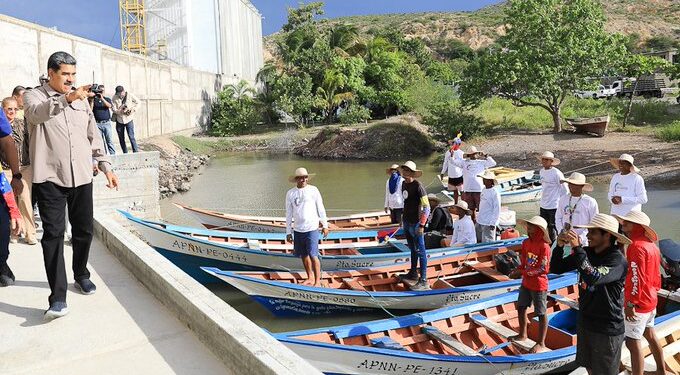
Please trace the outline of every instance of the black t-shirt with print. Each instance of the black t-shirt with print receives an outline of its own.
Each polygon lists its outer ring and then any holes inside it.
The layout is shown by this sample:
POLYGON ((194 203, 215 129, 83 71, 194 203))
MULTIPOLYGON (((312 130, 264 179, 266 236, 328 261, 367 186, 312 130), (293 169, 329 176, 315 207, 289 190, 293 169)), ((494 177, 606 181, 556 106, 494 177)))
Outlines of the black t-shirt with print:
POLYGON ((404 198, 403 221, 413 224, 418 223, 420 216, 420 202, 422 197, 428 195, 420 182, 415 180, 408 184, 405 180, 402 184, 402 194, 404 198))

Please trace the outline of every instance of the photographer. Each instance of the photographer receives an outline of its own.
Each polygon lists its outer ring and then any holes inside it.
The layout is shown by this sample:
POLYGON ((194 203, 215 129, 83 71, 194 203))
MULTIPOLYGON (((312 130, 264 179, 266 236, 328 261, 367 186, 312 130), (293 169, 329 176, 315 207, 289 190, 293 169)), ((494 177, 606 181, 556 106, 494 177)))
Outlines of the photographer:
POLYGON ((105 94, 105 85, 93 85, 92 92, 96 95, 90 99, 90 104, 99 130, 109 155, 115 155, 115 150, 113 142, 111 124, 111 117, 112 99, 103 95, 105 94))
POLYGON ((96 160, 108 183, 107 187, 113 189, 118 187, 118 179, 113 171, 97 129, 95 120, 87 99, 94 95, 90 90, 91 85, 75 88, 76 59, 66 52, 56 52, 50 56, 47 63, 49 80, 46 84, 25 93, 25 119, 29 126, 30 142, 30 159, 33 170, 33 188, 36 193, 44 231, 42 241, 44 263, 51 292, 49 299, 49 309, 45 312, 44 319, 51 320, 65 315, 69 312, 66 304, 67 280, 63 254, 64 242, 65 214, 67 210, 72 227, 73 269, 76 289, 83 294, 94 294, 97 288, 91 281, 87 265, 93 234, 93 175, 92 160, 96 160))
POLYGON ((138 152, 138 148, 135 137, 134 130, 133 116, 139 103, 139 101, 132 93, 126 92, 123 86, 117 86, 115 90, 116 92, 113 98, 113 111, 116 123, 116 130, 118 134, 119 140, 123 153, 127 153, 127 148, 125 140, 125 132, 126 130, 134 153, 138 152))

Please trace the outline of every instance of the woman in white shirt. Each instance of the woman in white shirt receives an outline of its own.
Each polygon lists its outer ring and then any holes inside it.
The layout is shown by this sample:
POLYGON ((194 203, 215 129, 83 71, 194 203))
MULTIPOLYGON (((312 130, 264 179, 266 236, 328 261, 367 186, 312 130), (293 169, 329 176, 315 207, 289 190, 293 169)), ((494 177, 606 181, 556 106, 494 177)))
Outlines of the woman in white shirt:
POLYGON ((463 159, 464 154, 460 147, 462 143, 460 136, 451 141, 450 142, 450 147, 445 154, 440 177, 442 180, 445 175, 448 177, 448 190, 453 193, 454 203, 458 203, 459 195, 462 191, 464 181, 462 168, 455 165, 454 161, 463 159))
POLYGON ((458 220, 455 220, 453 224, 453 234, 447 239, 442 240, 442 247, 458 247, 477 243, 477 238, 474 224, 470 216, 472 211, 468 208, 468 204, 462 200, 456 204, 448 207, 450 212, 458 217, 458 220))
POLYGON ((501 207, 501 200, 499 191, 494 187, 498 184, 495 175, 492 171, 487 170, 484 174, 481 175, 483 182, 485 188, 481 191, 480 205, 476 225, 477 239, 479 243, 496 241, 496 228, 499 222, 501 207))
POLYGON ((608 194, 608 198, 611 203, 611 215, 625 216, 631 211, 642 211, 642 205, 647 203, 648 199, 643 178, 639 174, 639 169, 634 164, 634 158, 628 154, 623 154, 617 159, 610 159, 611 164, 620 171, 612 177, 608 194))
POLYGON ((404 199, 402 193, 402 184, 404 180, 399 171, 399 166, 396 164, 392 164, 386 171, 389 176, 390 176, 386 183, 384 208, 386 213, 390 213, 391 221, 394 224, 401 223, 404 204, 404 199))

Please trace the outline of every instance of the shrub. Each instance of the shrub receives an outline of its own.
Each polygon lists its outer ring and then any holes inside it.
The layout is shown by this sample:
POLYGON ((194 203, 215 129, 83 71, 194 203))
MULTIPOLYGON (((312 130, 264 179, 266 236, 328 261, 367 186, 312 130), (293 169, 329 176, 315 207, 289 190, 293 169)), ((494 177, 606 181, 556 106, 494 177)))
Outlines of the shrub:
POLYGON ((373 158, 381 159, 408 158, 421 157, 429 155, 435 150, 434 145, 430 137, 414 127, 404 123, 384 122, 373 125, 366 129, 363 143, 359 148, 367 151, 365 152, 373 158))
POLYGON ((243 134, 249 131, 260 121, 260 117, 256 103, 252 96, 254 91, 246 86, 246 82, 242 82, 237 85, 228 85, 223 91, 219 92, 216 99, 211 106, 212 116, 211 126, 209 132, 211 135, 220 136, 227 136, 243 134))
POLYGON ((680 141, 680 121, 676 121, 666 126, 661 129, 656 133, 657 137, 667 142, 671 142, 680 141))
POLYGON ((429 110, 430 115, 424 117, 423 122, 429 126, 431 132, 435 138, 443 141, 449 139, 453 139, 461 131, 467 139, 484 134, 486 124, 485 120, 474 114, 463 110, 458 102, 454 101, 435 103, 429 110))
POLYGON ((371 119, 371 114, 369 109, 360 105, 352 104, 345 108, 341 111, 338 117, 339 121, 343 124, 352 124, 364 122, 371 119))

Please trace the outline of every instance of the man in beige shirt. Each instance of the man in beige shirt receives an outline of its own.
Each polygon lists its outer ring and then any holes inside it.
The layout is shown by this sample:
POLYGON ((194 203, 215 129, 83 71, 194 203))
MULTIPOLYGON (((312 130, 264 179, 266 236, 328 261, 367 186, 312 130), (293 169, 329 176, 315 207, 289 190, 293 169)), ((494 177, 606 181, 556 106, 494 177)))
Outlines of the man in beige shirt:
POLYGON ((115 119, 116 125, 116 129, 121 147, 123 153, 128 153, 125 138, 125 134, 126 130, 130 140, 131 148, 134 153, 138 152, 138 146, 135 138, 133 117, 139 104, 139 100, 132 93, 125 91, 124 86, 117 86, 115 89, 115 94, 112 100, 112 109, 115 119))
POLYGON ((93 159, 98 163, 98 167, 106 176, 109 188, 117 188, 118 180, 112 170, 109 158, 105 154, 103 143, 87 98, 93 95, 89 90, 90 85, 74 88, 76 76, 76 60, 66 52, 55 52, 48 60, 48 83, 25 93, 25 119, 29 125, 30 141, 30 157, 33 170, 33 188, 36 194, 44 231, 41 242, 47 276, 51 290, 49 301, 50 307, 45 313, 44 320, 51 320, 66 315, 68 311, 66 301, 67 280, 63 255, 63 244, 66 209, 72 226, 73 268, 76 288, 84 294, 93 294, 97 287, 91 282, 87 264, 93 233, 93 198, 92 193, 93 171, 93 159))

